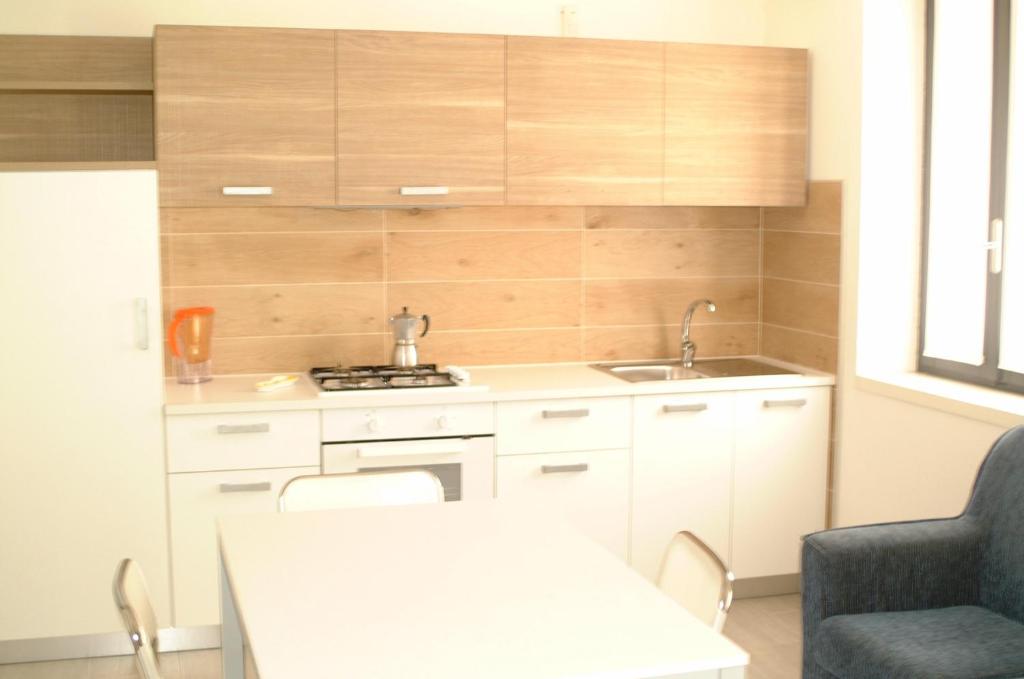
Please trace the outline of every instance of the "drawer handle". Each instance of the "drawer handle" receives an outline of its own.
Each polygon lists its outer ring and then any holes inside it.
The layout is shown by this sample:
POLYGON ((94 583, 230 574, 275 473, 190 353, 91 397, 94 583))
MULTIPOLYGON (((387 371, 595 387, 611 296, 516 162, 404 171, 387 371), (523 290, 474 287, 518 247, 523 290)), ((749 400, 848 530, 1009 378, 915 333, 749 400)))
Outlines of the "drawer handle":
POLYGON ((254 492, 267 491, 271 490, 271 482, 267 481, 265 482, 241 483, 223 483, 219 484, 219 493, 250 492, 254 492))
POLYGON ((551 465, 541 465, 541 472, 544 474, 580 472, 587 472, 590 466, 586 463, 579 463, 577 464, 551 465))
POLYGON ((587 408, 583 408, 579 409, 557 410, 542 410, 542 417, 546 419, 563 418, 579 418, 588 417, 591 411, 587 408))
POLYGON ((270 423, 262 423, 231 425, 222 424, 217 426, 217 434, 235 434, 258 433, 270 433, 270 423))
POLYGON ((469 448, 468 443, 464 440, 457 441, 445 440, 438 441, 411 441, 388 443, 369 443, 356 448, 356 458, 371 458, 409 456, 440 456, 465 454, 469 448))
POLYGON ((400 195, 405 196, 425 196, 448 195, 450 189, 446 186, 404 186, 400 188, 400 195))
POLYGON ((764 400, 763 404, 765 408, 778 407, 804 407, 807 403, 807 399, 802 398, 800 399, 767 400, 764 400))
POLYGON ((268 196, 273 194, 273 187, 269 186, 224 186, 221 193, 226 196, 268 196))
POLYGON ((703 411, 708 409, 708 403, 693 403, 691 404, 667 404, 662 407, 662 411, 665 413, 693 412, 703 411))

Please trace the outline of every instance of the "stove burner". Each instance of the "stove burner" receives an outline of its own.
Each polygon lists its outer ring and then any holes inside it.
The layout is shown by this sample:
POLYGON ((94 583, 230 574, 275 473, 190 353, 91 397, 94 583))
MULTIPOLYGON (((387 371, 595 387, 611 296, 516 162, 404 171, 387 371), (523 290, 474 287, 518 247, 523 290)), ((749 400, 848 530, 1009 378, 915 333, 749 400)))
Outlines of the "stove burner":
POLYGON ((448 372, 440 372, 435 364, 423 364, 409 367, 391 366, 359 366, 346 367, 339 365, 332 368, 312 368, 309 375, 322 391, 345 391, 402 388, 457 386, 455 381, 448 372))

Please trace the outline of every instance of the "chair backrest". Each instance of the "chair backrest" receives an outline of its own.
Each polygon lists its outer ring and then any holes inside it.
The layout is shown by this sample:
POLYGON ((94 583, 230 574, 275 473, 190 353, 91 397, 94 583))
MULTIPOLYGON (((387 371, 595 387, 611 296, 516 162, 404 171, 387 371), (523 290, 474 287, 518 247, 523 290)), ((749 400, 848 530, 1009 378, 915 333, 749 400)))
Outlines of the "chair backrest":
POLYGON ((143 679, 161 679, 158 656, 158 631, 155 614, 150 599, 147 586, 141 570, 135 561, 126 558, 121 561, 116 571, 113 590, 115 602, 123 620, 135 653, 136 662, 143 679))
POLYGON ((405 470, 401 471, 382 471, 302 476, 294 478, 282 488, 279 498, 279 510, 283 512, 334 509, 382 505, 399 505, 435 503, 444 501, 444 489, 437 476, 427 470, 405 470))
POLYGON ((981 467, 964 518, 981 522, 987 531, 988 538, 981 564, 980 592, 982 605, 1019 622, 1024 622, 1024 426, 1018 426, 1004 434, 992 447, 981 467))
POLYGON ((681 531, 675 535, 669 544, 664 555, 658 579, 658 586, 665 593, 703 622, 719 632, 724 626, 728 611, 731 606, 733 593, 732 584, 734 577, 716 553, 691 531, 681 531))

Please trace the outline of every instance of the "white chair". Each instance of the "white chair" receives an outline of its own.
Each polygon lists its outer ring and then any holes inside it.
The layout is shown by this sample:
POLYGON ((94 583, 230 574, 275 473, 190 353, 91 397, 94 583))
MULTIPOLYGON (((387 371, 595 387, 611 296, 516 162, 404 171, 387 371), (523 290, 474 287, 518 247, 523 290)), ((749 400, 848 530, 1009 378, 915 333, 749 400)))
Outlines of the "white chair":
POLYGON ((666 594, 716 631, 721 632, 732 603, 734 575, 725 565, 719 556, 705 543, 690 531, 681 531, 673 537, 665 552, 658 579, 658 586, 666 594))
POLYGON ((302 476, 294 478, 284 485, 279 496, 279 508, 280 512, 320 510, 385 505, 402 505, 444 502, 444 489, 437 476, 426 470, 381 471, 302 476))
POLYGON ((158 655, 158 631, 155 614, 150 599, 147 586, 140 568, 132 559, 126 558, 119 563, 114 580, 114 599, 123 620, 135 653, 136 664, 143 679, 161 679, 158 655))

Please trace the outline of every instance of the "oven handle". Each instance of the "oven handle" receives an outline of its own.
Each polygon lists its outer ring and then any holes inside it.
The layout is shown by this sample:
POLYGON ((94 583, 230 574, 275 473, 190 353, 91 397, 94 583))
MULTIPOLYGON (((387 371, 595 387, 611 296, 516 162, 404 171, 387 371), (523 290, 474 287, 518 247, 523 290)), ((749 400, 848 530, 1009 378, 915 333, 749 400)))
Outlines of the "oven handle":
POLYGON ((399 457, 412 456, 440 456, 465 454, 468 450, 468 444, 467 440, 461 440, 417 441, 405 441, 361 444, 356 449, 356 457, 363 458, 399 457))

